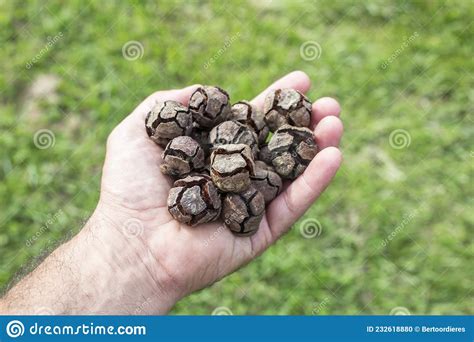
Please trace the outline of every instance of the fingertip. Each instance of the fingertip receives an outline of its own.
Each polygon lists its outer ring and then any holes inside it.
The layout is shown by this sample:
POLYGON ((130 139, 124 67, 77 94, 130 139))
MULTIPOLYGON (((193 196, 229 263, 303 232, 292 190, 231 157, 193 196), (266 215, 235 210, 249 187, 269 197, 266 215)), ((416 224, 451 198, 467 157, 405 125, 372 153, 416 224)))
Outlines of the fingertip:
POLYGON ((313 115, 313 125, 315 125, 325 117, 330 116, 340 117, 341 107, 337 100, 333 98, 329 97, 324 97, 319 99, 314 102, 312 107, 313 115))
POLYGON ((300 91, 304 92, 305 93, 310 89, 311 85, 311 80, 307 73, 301 70, 297 70, 292 72, 287 76, 298 80, 300 87, 300 91))
POLYGON ((335 99, 331 97, 322 97, 315 102, 317 108, 321 111, 327 113, 327 115, 339 116, 341 109, 339 102, 335 99))
POLYGON ((194 91, 198 88, 204 86, 201 84, 195 84, 191 85, 181 89, 181 91, 194 91))
POLYGON ((317 156, 321 163, 327 163, 326 165, 330 166, 333 169, 337 170, 341 164, 343 159, 342 153, 339 148, 332 146, 330 146, 321 151, 317 154, 317 156))
POLYGON ((331 146, 324 149, 317 153, 317 154, 308 166, 303 175, 306 179, 308 184, 312 186, 317 187, 321 185, 321 180, 325 180, 325 182, 329 182, 335 174, 340 166, 342 161, 342 154, 340 150, 336 147, 331 146), (319 175, 319 179, 315 184, 310 180, 317 176, 315 175, 319 175))
POLYGON ((314 133, 315 139, 319 149, 320 150, 324 149, 331 146, 338 147, 344 130, 343 123, 338 117, 334 116, 329 116, 323 118, 316 126, 314 129, 314 133))

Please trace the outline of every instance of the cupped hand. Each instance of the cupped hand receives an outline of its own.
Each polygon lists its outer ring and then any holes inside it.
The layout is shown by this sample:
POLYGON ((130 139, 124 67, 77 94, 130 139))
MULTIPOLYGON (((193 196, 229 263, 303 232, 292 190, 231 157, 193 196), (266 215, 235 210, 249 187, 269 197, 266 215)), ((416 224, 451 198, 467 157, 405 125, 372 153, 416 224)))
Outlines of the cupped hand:
MULTIPOLYGON (((314 131, 319 152, 302 175, 285 187, 284 191, 267 206, 265 215, 256 234, 249 237, 236 237, 219 222, 192 227, 178 222, 172 218, 167 209, 167 198, 172 181, 160 172, 162 149, 149 139, 144 128, 144 118, 156 101, 175 100, 187 105, 189 98, 198 85, 178 90, 160 91, 152 94, 115 128, 108 138, 106 158, 103 173, 100 200, 95 216, 104 218, 113 224, 94 229, 110 229, 112 234, 126 240, 124 255, 136 255, 134 262, 144 264, 143 279, 161 290, 156 292, 172 296, 175 301, 192 292, 207 286, 231 273, 263 252, 289 229, 304 213, 326 188, 340 166, 341 154, 338 148, 343 129, 339 116, 340 108, 337 102, 330 98, 321 98, 313 103, 311 127, 314 131)), ((284 76, 251 101, 261 109, 266 94, 270 89, 283 88, 293 88, 306 93, 310 87, 310 80, 305 73, 297 71, 284 76)), ((119 256, 122 251, 114 251, 119 256)))

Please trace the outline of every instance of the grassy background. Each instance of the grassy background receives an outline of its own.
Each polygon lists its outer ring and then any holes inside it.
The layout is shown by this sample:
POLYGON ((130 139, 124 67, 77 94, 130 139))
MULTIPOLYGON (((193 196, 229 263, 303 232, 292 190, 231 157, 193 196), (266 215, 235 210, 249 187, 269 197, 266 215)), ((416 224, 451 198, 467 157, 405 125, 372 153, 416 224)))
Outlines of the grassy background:
POLYGON ((372 1, 366 5, 347 1, 287 1, 205 2, 137 2, 126 5, 113 2, 72 0, 65 4, 61 1, 0 2, 0 69, 0 286, 7 286, 18 270, 48 252, 67 235, 76 233, 96 205, 107 134, 146 96, 156 90, 183 86, 194 83, 217 84, 228 90, 233 99, 251 98, 279 76, 295 69, 305 70, 314 81, 309 97, 334 96, 342 103, 345 132, 342 147, 346 161, 331 187, 305 216, 321 223, 322 233, 315 238, 304 238, 297 226, 261 258, 220 282, 178 303, 174 314, 210 314, 216 307, 225 306, 235 314, 387 314, 399 306, 414 314, 473 314, 474 253, 473 234, 473 106, 474 102, 472 21, 474 10, 471 1, 372 1), (48 149, 37 149, 32 139, 39 128, 53 131, 56 143, 48 149), (144 55, 133 62, 123 58, 122 46, 133 39, 144 46, 144 55), (300 56, 300 47, 307 41, 317 41, 321 47, 321 57, 308 61, 300 56), (389 135, 399 129, 411 141, 408 146, 393 149, 389 135))

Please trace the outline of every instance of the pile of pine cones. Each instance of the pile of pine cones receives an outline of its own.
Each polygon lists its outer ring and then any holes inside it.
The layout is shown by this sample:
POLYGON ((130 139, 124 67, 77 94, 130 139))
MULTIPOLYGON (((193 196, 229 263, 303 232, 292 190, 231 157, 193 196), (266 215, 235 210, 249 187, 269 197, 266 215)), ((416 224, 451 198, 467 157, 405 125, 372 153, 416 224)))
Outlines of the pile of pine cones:
POLYGON ((198 88, 191 96, 188 107, 174 101, 158 102, 147 115, 145 123, 147 135, 156 143, 164 148, 160 168, 162 173, 176 179, 170 191, 167 204, 170 214, 178 221, 192 226, 216 220, 221 217, 226 225, 235 235, 246 236, 254 234, 258 229, 265 210, 265 206, 279 194, 282 188, 282 180, 293 180, 302 173, 316 154, 317 150, 312 131, 308 129, 311 117, 311 103, 306 96, 293 89, 280 89, 269 92, 265 100, 263 112, 247 101, 240 101, 231 106, 228 93, 219 87, 204 86, 198 88))

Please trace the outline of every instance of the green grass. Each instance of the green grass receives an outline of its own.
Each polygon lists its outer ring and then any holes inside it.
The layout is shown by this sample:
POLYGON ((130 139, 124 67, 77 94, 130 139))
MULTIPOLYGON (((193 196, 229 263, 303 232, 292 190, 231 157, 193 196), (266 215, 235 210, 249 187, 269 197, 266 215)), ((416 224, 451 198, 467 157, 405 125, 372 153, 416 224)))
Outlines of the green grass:
POLYGON ((19 270, 50 251, 59 241, 79 230, 97 202, 100 177, 107 134, 145 97, 153 91, 197 83, 218 84, 229 91, 233 99, 250 98, 280 76, 297 68, 306 71, 314 81, 309 97, 334 96, 342 103, 345 134, 342 144, 344 164, 331 187, 304 216, 319 220, 323 231, 318 237, 305 239, 297 226, 263 256, 226 279, 179 302, 173 314, 210 314, 216 307, 226 306, 235 314, 388 314, 394 307, 404 307, 414 314, 473 314, 474 255, 473 232, 473 116, 474 102, 472 22, 474 7, 469 1, 372 1, 368 5, 346 1, 237 1, 223 5, 218 2, 136 2, 132 5, 98 1, 87 4, 79 0, 66 2, 1 2, 0 13, 2 55, 0 59, 0 286, 6 286, 19 270), (42 150, 35 147, 32 138, 39 129, 50 129, 55 135, 55 146, 42 150), (144 45, 143 57, 133 62, 122 57, 122 46, 133 39, 144 45), (307 41, 317 41, 323 50, 319 58, 308 62, 300 57, 300 46, 307 41), (402 149, 391 148, 389 136, 396 129, 405 130, 412 141, 402 149), (45 90, 44 75, 60 82, 43 96, 34 93, 33 83, 45 90), (58 41, 45 52, 45 44, 60 33, 58 41), (40 54, 30 70, 25 66, 40 54))

